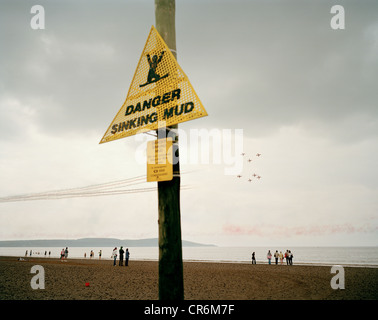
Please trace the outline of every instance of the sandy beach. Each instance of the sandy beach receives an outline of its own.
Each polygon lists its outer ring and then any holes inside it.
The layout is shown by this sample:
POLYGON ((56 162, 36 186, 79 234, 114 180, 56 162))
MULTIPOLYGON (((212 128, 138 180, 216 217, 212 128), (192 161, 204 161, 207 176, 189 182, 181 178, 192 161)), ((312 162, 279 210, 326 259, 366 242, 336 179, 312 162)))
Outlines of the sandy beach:
MULTIPOLYGON (((345 289, 335 290, 331 288, 330 281, 335 274, 331 274, 331 266, 296 266, 259 264, 255 265, 239 263, 184 262, 184 295, 186 300, 374 300, 378 299, 378 268, 358 267, 344 267, 345 273, 345 289)), ((23 261, 18 261, 18 257, 0 257, 0 300, 154 300, 158 300, 158 261, 130 261, 128 267, 113 266, 111 260, 85 259, 69 259, 63 263, 60 259, 38 258, 27 258, 23 261), (31 289, 31 279, 36 275, 31 273, 31 269, 35 264, 43 267, 45 274, 45 289, 31 289)))

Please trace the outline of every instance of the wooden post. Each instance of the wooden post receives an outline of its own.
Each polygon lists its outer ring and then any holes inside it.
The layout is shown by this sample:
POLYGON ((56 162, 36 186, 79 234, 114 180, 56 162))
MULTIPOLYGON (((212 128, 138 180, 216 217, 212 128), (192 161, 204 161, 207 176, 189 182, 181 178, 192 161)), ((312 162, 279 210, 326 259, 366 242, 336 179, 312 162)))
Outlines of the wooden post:
MULTIPOLYGON (((177 161, 173 166, 173 172, 174 178, 170 181, 158 182, 158 198, 159 220, 159 300, 184 300, 182 249, 180 206, 180 168, 178 159, 179 153, 177 134, 173 146, 173 151, 177 161)), ((156 29, 162 37, 177 60, 176 47, 175 22, 175 0, 155 0, 155 11, 156 29)), ((172 129, 177 129, 177 125, 163 129, 163 137, 168 137, 168 132, 172 129)), ((157 136, 161 135, 162 131, 159 131, 157 136)))

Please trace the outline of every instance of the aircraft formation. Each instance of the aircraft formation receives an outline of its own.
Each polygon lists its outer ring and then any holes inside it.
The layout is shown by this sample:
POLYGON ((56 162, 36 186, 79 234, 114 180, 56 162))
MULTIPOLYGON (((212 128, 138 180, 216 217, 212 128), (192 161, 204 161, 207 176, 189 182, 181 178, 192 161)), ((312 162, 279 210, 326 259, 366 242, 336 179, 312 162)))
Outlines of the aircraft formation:
MULTIPOLYGON (((251 181, 258 179, 256 180, 260 180, 261 178, 261 176, 255 173, 253 173, 252 177, 250 177, 248 178, 248 182, 253 182, 251 181)), ((247 159, 248 163, 254 162, 253 161, 253 159, 249 158, 247 159)), ((243 176, 239 174, 238 176, 237 174, 237 178, 239 178, 239 179, 243 177, 243 176)), ((257 153, 256 156, 256 157, 260 157, 261 155, 261 153, 257 153)), ((242 152, 244 153, 241 153, 241 156, 246 156, 246 153, 242 152)))

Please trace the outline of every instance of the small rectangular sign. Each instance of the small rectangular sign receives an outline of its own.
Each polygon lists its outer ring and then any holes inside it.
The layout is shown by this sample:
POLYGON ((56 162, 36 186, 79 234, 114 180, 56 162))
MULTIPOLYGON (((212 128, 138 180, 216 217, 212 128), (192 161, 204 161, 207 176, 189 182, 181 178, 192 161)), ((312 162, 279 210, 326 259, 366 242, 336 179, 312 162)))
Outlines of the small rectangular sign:
POLYGON ((173 165, 172 138, 165 139, 159 139, 152 141, 147 142, 147 182, 162 181, 169 181, 173 179, 173 165))

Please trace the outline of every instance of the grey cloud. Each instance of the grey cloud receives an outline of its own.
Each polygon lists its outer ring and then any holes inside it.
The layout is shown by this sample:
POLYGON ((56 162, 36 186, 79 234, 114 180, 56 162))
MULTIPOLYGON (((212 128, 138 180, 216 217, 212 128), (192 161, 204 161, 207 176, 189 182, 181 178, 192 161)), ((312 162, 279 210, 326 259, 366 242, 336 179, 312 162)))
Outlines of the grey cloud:
MULTIPOLYGON (((352 2, 345 2, 346 18, 346 29, 341 31, 332 30, 330 26, 330 2, 291 2, 286 2, 250 2, 244 4, 222 2, 212 14, 210 6, 205 13, 206 21, 200 19, 198 30, 193 26, 193 31, 188 42, 182 44, 182 60, 193 68, 194 78, 202 92, 208 111, 212 116, 207 120, 213 125, 244 127, 250 134, 257 135, 266 134, 282 126, 317 120, 320 123, 326 123, 331 127, 349 117, 362 115, 377 118, 376 103, 378 96, 375 86, 377 74, 378 62, 372 53, 377 50, 375 35, 376 17, 372 12, 378 6, 370 1, 367 6, 358 6, 352 2), (208 71, 200 73, 200 69, 208 71)), ((195 13, 184 11, 193 19, 195 13)))
POLYGON ((111 5, 89 2, 80 3, 74 2, 55 3, 43 2, 46 16, 46 30, 32 30, 29 25, 31 17, 29 3, 25 1, 23 7, 9 2, 2 16, 8 17, 2 21, 9 31, 2 34, 3 43, 7 43, 6 49, 0 53, 2 75, 0 88, 3 99, 19 99, 20 103, 31 106, 35 111, 36 115, 34 120, 41 130, 49 134, 61 134, 67 131, 83 131, 106 127, 122 104, 126 96, 127 89, 144 43, 144 37, 138 37, 139 30, 143 30, 146 37, 150 26, 153 6, 149 9, 146 2, 139 4, 116 1, 111 5), (146 20, 136 18, 141 15, 142 10, 146 20))
MULTIPOLYGON (((176 18, 178 61, 192 81, 210 116, 205 120, 209 126, 244 127, 247 134, 262 135, 282 126, 316 120, 333 125, 345 117, 361 114, 377 118, 375 81, 377 74, 378 63, 374 56, 378 46, 374 43, 376 20, 373 12, 377 5, 370 1, 367 6, 358 6, 349 1, 345 2, 347 30, 335 31, 330 28, 330 4, 325 1, 313 3, 300 1, 275 2, 255 1, 185 1, 177 3, 176 18)), ((8 5, 4 22, 11 31, 2 35, 8 46, 1 54, 3 80, 0 88, 5 96, 18 98, 36 110, 36 120, 41 129, 53 134, 62 134, 65 130, 81 132, 88 130, 104 130, 123 103, 149 29, 154 20, 152 1, 132 2, 113 1, 107 5, 102 2, 69 2, 60 3, 42 2, 46 12, 46 30, 36 32, 27 25, 30 21, 29 2, 8 5)))

